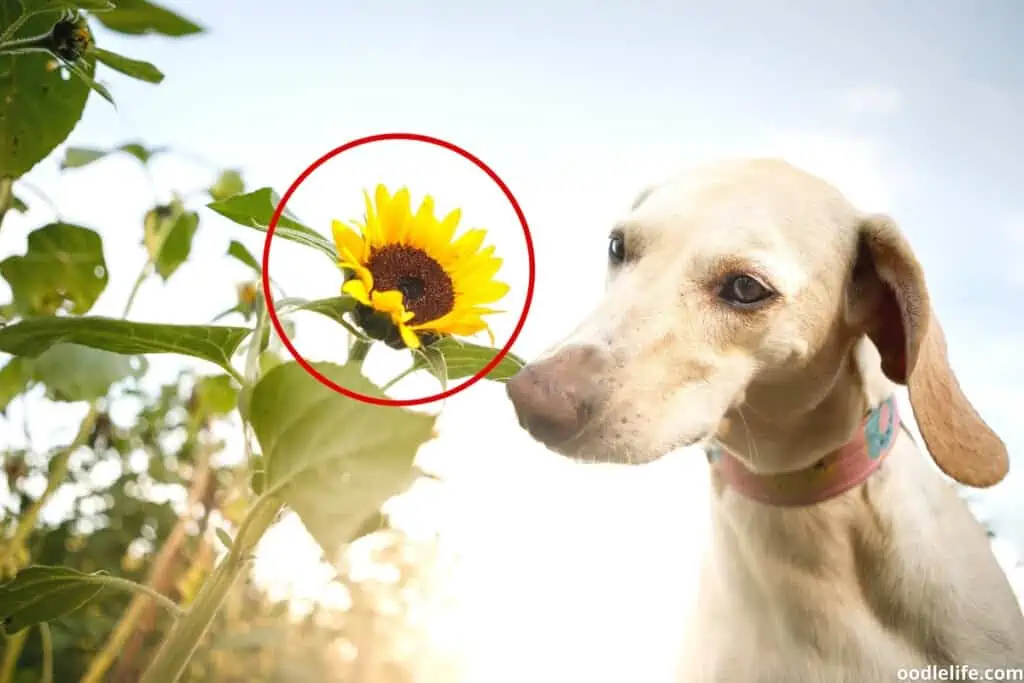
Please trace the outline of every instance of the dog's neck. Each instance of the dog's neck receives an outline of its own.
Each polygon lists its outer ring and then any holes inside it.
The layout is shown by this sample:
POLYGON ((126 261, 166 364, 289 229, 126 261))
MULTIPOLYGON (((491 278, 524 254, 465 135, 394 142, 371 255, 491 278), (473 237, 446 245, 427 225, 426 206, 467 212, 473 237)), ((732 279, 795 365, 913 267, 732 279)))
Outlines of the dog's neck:
POLYGON ((845 445, 806 469, 778 474, 758 474, 750 470, 739 458, 717 444, 708 447, 707 455, 715 476, 722 484, 755 501, 769 505, 792 507, 811 505, 831 499, 861 484, 879 468, 892 449, 900 426, 900 419, 895 397, 892 395, 876 407, 871 409, 860 426, 845 445))
POLYGON ((757 502, 784 507, 811 505, 842 494, 863 482, 879 467, 894 445, 900 424, 893 386, 880 372, 876 349, 865 339, 851 347, 828 392, 807 409, 786 414, 771 414, 763 408, 738 409, 730 428, 706 449, 718 490, 725 486, 757 502))

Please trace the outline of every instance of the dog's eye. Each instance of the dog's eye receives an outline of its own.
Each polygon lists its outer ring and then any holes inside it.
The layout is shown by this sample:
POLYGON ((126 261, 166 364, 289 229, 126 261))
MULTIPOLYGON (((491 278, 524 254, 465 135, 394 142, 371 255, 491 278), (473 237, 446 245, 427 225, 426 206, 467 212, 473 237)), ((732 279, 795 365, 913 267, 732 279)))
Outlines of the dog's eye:
POLYGON ((620 234, 613 234, 609 239, 608 249, 609 259, 613 264, 620 264, 624 262, 626 258, 625 238, 620 234))
POLYGON ((719 298, 731 305, 739 307, 752 307, 769 299, 774 296, 775 292, 753 276, 743 274, 727 276, 718 292, 719 298))

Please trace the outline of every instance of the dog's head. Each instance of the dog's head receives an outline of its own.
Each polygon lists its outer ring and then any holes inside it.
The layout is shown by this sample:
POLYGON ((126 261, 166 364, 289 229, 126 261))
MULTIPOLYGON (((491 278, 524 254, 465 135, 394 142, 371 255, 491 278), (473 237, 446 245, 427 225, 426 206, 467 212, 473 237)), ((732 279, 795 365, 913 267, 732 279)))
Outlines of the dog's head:
POLYGON ((528 365, 507 386, 521 423, 534 437, 559 453, 583 459, 630 463, 649 462, 674 449, 716 438, 726 443, 758 471, 775 472, 807 467, 815 449, 836 447, 852 432, 863 408, 863 393, 835 390, 852 379, 850 359, 857 341, 867 336, 877 348, 883 372, 891 381, 908 385, 916 418, 932 455, 946 473, 966 484, 988 486, 1004 478, 1007 468, 1006 449, 970 406, 949 369, 941 330, 932 312, 921 267, 895 224, 885 216, 863 215, 825 181, 776 160, 753 160, 701 169, 645 191, 608 236, 608 288, 602 304, 570 337, 542 359, 528 365), (825 435, 826 442, 809 444, 799 441, 809 429, 825 435), (750 436, 773 440, 751 450, 737 435, 750 436), (811 428, 806 419, 842 423, 811 428), (749 429, 750 421, 760 422, 764 429, 749 429))

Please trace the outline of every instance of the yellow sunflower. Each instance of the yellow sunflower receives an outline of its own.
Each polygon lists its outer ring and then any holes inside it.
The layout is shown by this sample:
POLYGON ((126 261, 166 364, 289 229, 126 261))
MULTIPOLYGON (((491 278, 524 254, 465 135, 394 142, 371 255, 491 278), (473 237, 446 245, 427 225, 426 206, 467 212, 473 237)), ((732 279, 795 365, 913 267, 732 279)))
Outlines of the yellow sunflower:
POLYGON ((420 336, 449 335, 470 336, 485 330, 494 344, 493 335, 483 316, 502 312, 488 307, 508 294, 509 285, 493 280, 503 261, 494 255, 494 246, 481 248, 487 233, 482 229, 471 229, 454 238, 462 213, 456 209, 440 220, 435 216, 433 199, 428 195, 414 212, 411 207, 409 190, 403 187, 392 195, 383 185, 378 185, 373 199, 365 192, 365 221, 346 223, 335 220, 332 225, 333 238, 339 255, 339 266, 350 274, 341 290, 364 306, 390 319, 405 346, 416 349, 422 346, 420 336))

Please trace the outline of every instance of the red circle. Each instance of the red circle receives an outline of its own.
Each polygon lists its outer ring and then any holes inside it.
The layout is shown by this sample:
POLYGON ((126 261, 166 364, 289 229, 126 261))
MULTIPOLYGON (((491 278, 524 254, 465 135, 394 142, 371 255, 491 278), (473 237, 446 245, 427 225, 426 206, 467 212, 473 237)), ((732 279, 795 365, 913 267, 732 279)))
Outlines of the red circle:
POLYGON ((503 180, 483 161, 463 148, 442 139, 422 134, 396 132, 365 136, 346 143, 323 155, 302 172, 283 195, 277 205, 267 228, 262 257, 262 289, 271 323, 282 342, 299 365, 323 385, 343 395, 365 403, 388 406, 410 406, 428 404, 454 395, 478 382, 494 369, 509 352, 525 324, 532 302, 535 280, 535 257, 531 233, 525 216, 518 201, 503 180), (455 153, 474 164, 490 178, 502 191, 514 210, 522 228, 527 249, 529 271, 526 297, 522 312, 508 341, 487 365, 462 384, 433 395, 412 399, 395 399, 379 398, 358 393, 337 384, 315 369, 296 349, 287 335, 279 319, 273 302, 269 273, 269 260, 271 241, 286 204, 297 188, 317 169, 329 160, 342 153, 370 143, 391 140, 401 140, 427 143, 455 153))

